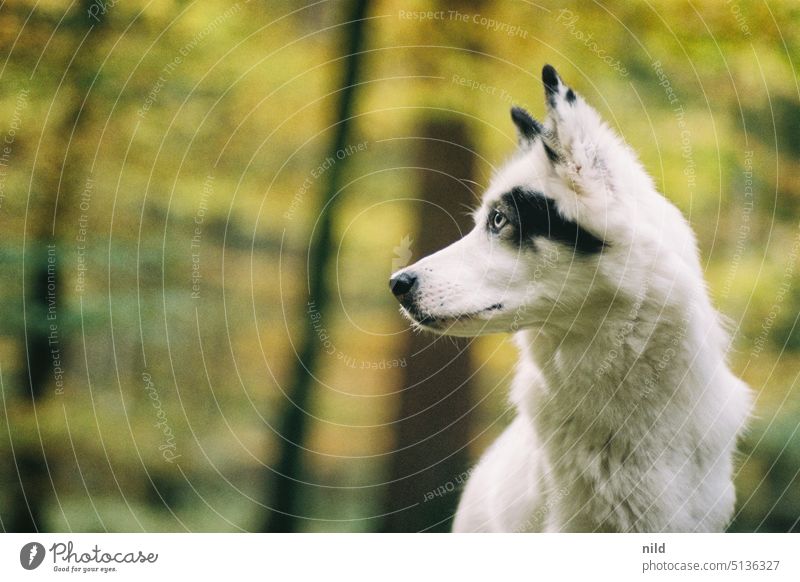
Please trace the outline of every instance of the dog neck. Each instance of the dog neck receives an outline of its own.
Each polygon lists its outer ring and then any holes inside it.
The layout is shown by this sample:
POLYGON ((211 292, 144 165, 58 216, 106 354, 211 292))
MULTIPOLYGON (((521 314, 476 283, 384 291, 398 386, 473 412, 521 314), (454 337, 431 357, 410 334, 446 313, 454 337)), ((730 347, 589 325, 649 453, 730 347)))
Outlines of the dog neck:
MULTIPOLYGON (((544 489, 561 492, 552 508, 551 528, 562 531, 658 531, 669 528, 679 502, 661 493, 664 482, 683 497, 730 474, 728 451, 733 446, 735 435, 746 417, 748 406, 744 389, 732 379, 724 360, 728 340, 709 302, 667 306, 646 302, 626 315, 624 309, 610 309, 606 317, 582 318, 596 323, 574 330, 556 329, 524 330, 515 336, 521 351, 520 365, 512 389, 512 399, 535 433, 538 447, 530 456, 544 460, 544 489), (653 479, 642 479, 643 474, 659 475, 653 479)), ((725 527, 722 518, 715 514, 713 528, 725 527)), ((714 489, 714 500, 722 495, 714 489)))
POLYGON ((606 306, 599 314, 581 315, 574 319, 582 324, 521 331, 515 337, 521 352, 521 364, 511 398, 526 413, 556 431, 566 421, 584 421, 586 431, 606 430, 655 414, 675 400, 679 392, 696 383, 709 381, 714 368, 724 361, 725 339, 711 305, 664 305, 646 300, 639 302, 630 301, 606 306))

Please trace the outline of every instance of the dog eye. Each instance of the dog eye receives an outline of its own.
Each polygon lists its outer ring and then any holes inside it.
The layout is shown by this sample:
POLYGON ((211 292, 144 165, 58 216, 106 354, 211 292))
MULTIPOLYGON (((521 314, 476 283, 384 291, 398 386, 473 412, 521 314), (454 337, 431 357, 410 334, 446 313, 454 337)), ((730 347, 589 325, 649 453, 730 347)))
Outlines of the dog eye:
POLYGON ((507 219, 505 215, 496 210, 493 210, 489 217, 489 221, 491 226, 493 230, 498 231, 504 227, 507 223, 507 219))

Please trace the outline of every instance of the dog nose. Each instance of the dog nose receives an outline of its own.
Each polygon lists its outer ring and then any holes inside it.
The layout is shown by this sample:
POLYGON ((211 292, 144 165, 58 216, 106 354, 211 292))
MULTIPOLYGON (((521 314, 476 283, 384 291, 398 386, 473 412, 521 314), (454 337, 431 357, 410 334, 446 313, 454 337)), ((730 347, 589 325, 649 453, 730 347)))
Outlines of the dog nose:
POLYGON ((402 272, 392 277, 389 282, 389 285, 392 292, 398 299, 402 299, 405 295, 411 291, 417 282, 417 278, 414 274, 407 272, 402 272))

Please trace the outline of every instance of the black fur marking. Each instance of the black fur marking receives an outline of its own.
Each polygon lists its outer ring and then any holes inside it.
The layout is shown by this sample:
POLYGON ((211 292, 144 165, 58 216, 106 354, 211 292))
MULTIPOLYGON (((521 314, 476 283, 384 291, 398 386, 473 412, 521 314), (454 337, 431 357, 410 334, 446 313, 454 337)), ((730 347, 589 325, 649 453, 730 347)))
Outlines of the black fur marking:
POLYGON ((543 142, 544 149, 547 156, 550 161, 554 164, 560 163, 561 161, 560 155, 551 148, 545 143, 543 142))
POLYGON ((566 99, 568 103, 573 104, 576 100, 576 96, 572 89, 571 88, 567 90, 566 95, 566 99))
POLYGON ((537 237, 544 237, 570 246, 578 253, 586 255, 594 254, 602 251, 606 243, 584 229, 574 222, 563 217, 558 210, 554 201, 543 194, 518 187, 500 197, 502 208, 515 230, 515 240, 521 244, 534 244, 537 237))
POLYGON ((520 107, 514 106, 511 110, 511 114, 512 120, 517 128, 520 138, 532 142, 541 134, 542 128, 540 124, 524 109, 520 107))
POLYGON ((555 106, 555 97, 558 93, 558 90, 560 83, 559 77, 555 69, 550 65, 548 64, 543 67, 542 74, 542 79, 545 89, 546 99, 551 106, 555 106))

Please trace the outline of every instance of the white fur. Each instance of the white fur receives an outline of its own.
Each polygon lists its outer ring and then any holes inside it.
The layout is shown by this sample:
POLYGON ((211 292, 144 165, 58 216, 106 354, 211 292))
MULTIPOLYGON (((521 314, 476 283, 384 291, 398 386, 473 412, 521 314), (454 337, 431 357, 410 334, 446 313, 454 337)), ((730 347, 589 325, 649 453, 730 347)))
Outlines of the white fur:
POLYGON ((554 103, 550 104, 543 137, 523 147, 493 180, 476 215, 476 228, 459 241, 403 270, 418 276, 417 309, 438 319, 425 327, 439 333, 468 336, 490 333, 514 333, 520 356, 511 394, 518 416, 480 460, 465 488, 454 523, 454 531, 723 531, 735 508, 731 471, 737 437, 743 429, 751 406, 749 389, 725 364, 729 340, 707 296, 694 236, 680 212, 661 195, 632 152, 579 95, 572 104, 565 99, 566 86, 560 84, 554 103), (539 238, 534 249, 515 250, 486 231, 485 224, 497 198, 517 185, 536 190, 555 200, 560 212, 608 244, 600 255, 580 256, 567 245, 539 238), (561 156, 561 163, 553 164, 544 153, 545 142, 561 156))

